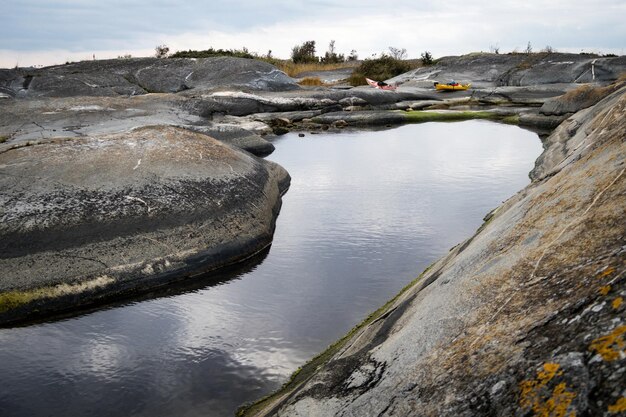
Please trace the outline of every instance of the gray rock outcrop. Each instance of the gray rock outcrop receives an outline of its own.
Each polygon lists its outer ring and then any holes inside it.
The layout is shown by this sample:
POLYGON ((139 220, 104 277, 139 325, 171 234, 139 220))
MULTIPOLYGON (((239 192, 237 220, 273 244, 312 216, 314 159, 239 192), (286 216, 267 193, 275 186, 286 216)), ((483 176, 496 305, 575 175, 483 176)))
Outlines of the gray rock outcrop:
POLYGON ((546 149, 532 174, 533 182, 492 213, 473 237, 452 249, 448 255, 431 266, 415 283, 347 339, 330 348, 324 363, 314 361, 298 374, 291 385, 257 407, 254 415, 300 416, 444 416, 615 415, 626 407, 625 391, 626 281, 626 141, 626 88, 622 88, 588 109, 583 110, 562 124, 545 143, 546 149))
POLYGON ((38 69, 6 69, 0 71, 0 92, 16 97, 32 98, 37 97, 108 96, 125 95, 137 95, 149 93, 173 93, 187 90, 202 91, 225 89, 240 89, 244 91, 285 91, 299 88, 295 81, 274 66, 258 60, 229 57, 215 57, 196 59, 187 58, 167 59, 147 58, 88 61, 38 69))
POLYGON ((453 79, 462 82, 472 82, 473 86, 481 88, 497 86, 532 86, 537 85, 600 82, 608 83, 617 79, 622 73, 626 72, 626 56, 612 57, 603 57, 581 54, 550 53, 516 54, 502 54, 474 53, 469 55, 444 57, 438 60, 435 65, 423 67, 403 74, 388 81, 413 86, 431 86, 433 81, 446 82, 453 79))
POLYGON ((161 286, 245 259, 267 247, 271 242, 282 196, 289 184, 289 176, 280 166, 242 152, 204 135, 179 128, 162 126, 137 128, 129 132, 69 139, 54 139, 3 146, 0 151, 0 265, 5 273, 0 281, 0 324, 79 307, 161 286))

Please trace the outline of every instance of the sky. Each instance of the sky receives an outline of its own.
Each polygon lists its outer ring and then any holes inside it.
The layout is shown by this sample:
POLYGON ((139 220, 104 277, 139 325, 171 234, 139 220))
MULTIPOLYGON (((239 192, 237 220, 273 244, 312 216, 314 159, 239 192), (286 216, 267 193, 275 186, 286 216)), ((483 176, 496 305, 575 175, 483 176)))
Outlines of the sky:
POLYGON ((168 45, 171 51, 208 48, 239 49, 245 47, 264 56, 270 49, 274 57, 289 58, 292 47, 308 40, 315 40, 318 55, 323 55, 332 39, 338 52, 348 55, 354 49, 360 58, 366 58, 392 47, 406 49, 409 58, 417 58, 426 50, 436 57, 497 49, 502 53, 525 50, 529 42, 534 52, 549 46, 560 52, 586 52, 626 54, 626 26, 622 17, 626 14, 626 0, 550 0, 501 0, 497 1, 461 0, 396 0, 386 3, 379 0, 341 1, 317 0, 302 1, 294 0, 186 0, 2 0, 0 19, 0 68, 20 66, 49 65, 81 60, 113 58, 124 55, 138 56, 153 56, 157 45, 168 45))

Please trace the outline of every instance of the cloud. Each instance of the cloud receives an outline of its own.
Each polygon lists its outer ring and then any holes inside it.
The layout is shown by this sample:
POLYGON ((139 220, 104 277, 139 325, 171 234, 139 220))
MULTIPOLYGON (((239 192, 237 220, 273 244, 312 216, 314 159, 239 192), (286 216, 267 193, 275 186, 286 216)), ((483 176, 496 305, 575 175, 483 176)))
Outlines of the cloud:
POLYGON ((504 0, 497 3, 469 0, 431 1, 419 2, 400 0, 387 8, 372 0, 334 2, 323 0, 300 2, 282 0, 267 2, 237 0, 204 2, 193 0, 181 3, 168 0, 127 2, 119 0, 103 0, 97 3, 85 0, 26 0, 20 1, 10 0, 4 14, 5 23, 0 29, 0 66, 48 64, 89 57, 107 58, 129 53, 134 56, 152 55, 157 44, 168 44, 172 50, 219 48, 246 48, 262 54, 271 49, 275 56, 287 58, 293 46, 308 40, 317 40, 318 53, 324 53, 330 40, 335 40, 339 52, 348 53, 354 48, 362 58, 394 46, 407 49, 410 57, 418 57, 425 49, 437 56, 489 50, 490 45, 498 45, 503 53, 515 48, 524 49, 529 41, 537 51, 548 44, 558 50, 624 53, 626 30, 620 19, 626 12, 626 4, 620 0, 599 0, 593 3, 579 0, 549 2, 504 0))

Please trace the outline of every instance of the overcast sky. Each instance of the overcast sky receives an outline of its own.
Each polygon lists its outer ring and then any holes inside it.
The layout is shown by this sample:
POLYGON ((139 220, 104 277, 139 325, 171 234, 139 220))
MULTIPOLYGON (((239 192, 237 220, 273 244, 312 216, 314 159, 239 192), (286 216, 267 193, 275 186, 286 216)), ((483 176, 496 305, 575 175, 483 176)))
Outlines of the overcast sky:
POLYGON ((311 0, 307 1, 287 0, 260 1, 253 0, 3 0, 0 15, 0 67, 45 65, 92 58, 103 59, 128 54, 135 56, 153 56, 155 45, 166 44, 173 50, 220 48, 226 49, 247 47, 251 51, 266 54, 270 49, 275 57, 288 58, 292 47, 307 40, 316 40, 318 53, 323 54, 331 40, 335 40, 337 52, 348 54, 353 48, 362 59, 392 46, 407 49, 409 57, 419 57, 422 52, 429 51, 436 57, 479 51, 489 51, 491 46, 498 46, 501 52, 525 49, 529 41, 536 52, 548 45, 559 51, 626 54, 626 0, 553 0, 549 1, 519 0, 480 1, 476 0, 398 0, 386 2, 367 0, 311 0))

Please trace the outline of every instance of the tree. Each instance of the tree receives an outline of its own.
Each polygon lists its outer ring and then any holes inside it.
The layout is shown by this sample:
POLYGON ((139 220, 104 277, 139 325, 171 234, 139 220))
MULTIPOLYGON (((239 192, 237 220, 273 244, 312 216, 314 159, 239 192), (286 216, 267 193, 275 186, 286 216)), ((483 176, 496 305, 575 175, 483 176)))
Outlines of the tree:
POLYGON ((357 51, 353 49, 354 50, 351 50, 350 54, 347 59, 349 61, 357 61, 358 59, 357 51))
POLYGON ((301 45, 297 45, 293 47, 291 56, 293 63, 307 63, 318 62, 318 59, 315 55, 315 40, 305 42, 301 45))
POLYGON ((155 56, 158 58, 164 58, 168 56, 170 49, 167 45, 157 45, 159 46, 155 47, 155 56))
POLYGON ((390 46, 389 48, 388 48, 390 52, 390 56, 395 59, 400 60, 406 59, 407 55, 407 51, 405 47, 401 49, 390 46))
POLYGON ((337 54, 335 48, 335 41, 331 40, 329 44, 329 48, 325 55, 321 60, 322 62, 327 63, 332 63, 330 64, 344 62, 345 58, 343 54, 337 54))
POLYGON ((500 48, 498 44, 495 44, 490 46, 490 52, 494 53, 495 54, 499 54, 499 52, 500 48))
POLYGON ((434 61, 433 58, 432 54, 428 51, 426 51, 421 54, 422 65, 432 65, 434 61))
POLYGON ((531 42, 529 41, 525 50, 526 55, 527 54, 531 54, 532 53, 532 49, 531 42))

